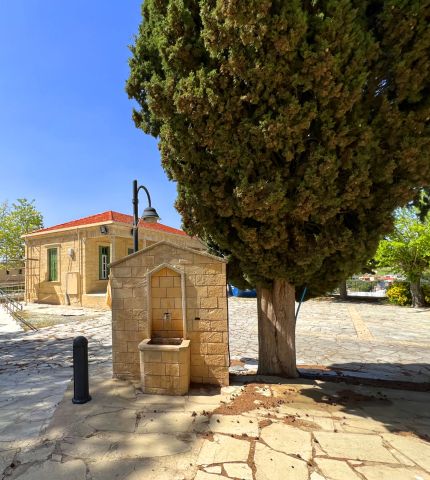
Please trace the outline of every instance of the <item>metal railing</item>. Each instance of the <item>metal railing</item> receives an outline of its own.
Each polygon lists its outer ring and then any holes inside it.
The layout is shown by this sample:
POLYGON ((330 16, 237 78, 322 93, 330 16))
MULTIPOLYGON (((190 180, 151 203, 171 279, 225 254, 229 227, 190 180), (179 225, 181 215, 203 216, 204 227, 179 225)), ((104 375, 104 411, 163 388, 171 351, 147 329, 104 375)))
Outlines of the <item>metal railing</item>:
POLYGON ((5 283, 0 283, 0 290, 1 290, 5 293, 14 298, 17 297, 24 297, 25 289, 25 283, 23 282, 19 282, 11 283, 13 282, 9 282, 5 283))
POLYGON ((18 302, 11 296, 2 289, 0 289, 0 302, 4 307, 6 311, 10 313, 10 314, 15 320, 24 325, 28 328, 34 331, 38 330, 36 327, 22 317, 20 313, 23 309, 22 305, 18 302))

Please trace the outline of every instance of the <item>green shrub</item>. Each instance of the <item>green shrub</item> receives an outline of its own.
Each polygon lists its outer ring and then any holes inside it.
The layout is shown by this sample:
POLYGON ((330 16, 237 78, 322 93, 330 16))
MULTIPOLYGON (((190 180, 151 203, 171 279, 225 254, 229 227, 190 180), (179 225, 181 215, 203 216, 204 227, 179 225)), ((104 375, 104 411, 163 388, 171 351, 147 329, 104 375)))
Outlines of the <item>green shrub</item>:
POLYGON ((412 301, 409 284, 408 282, 393 282, 393 284, 387 289, 386 294, 388 299, 390 303, 403 306, 411 305, 412 301))

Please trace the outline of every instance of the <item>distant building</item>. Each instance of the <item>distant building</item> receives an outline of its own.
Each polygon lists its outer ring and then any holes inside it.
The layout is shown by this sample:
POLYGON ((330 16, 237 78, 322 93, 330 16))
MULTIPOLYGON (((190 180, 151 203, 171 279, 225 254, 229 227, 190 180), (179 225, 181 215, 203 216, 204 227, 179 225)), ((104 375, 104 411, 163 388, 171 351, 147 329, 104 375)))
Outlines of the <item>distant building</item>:
POLYGON ((7 284, 24 283, 24 265, 11 267, 0 263, 0 286, 3 284, 7 284))
MULTIPOLYGON (((26 301, 54 304, 69 304, 100 308, 106 308, 106 292, 109 274, 109 264, 122 258, 133 252, 132 216, 112 211, 101 213, 40 230, 24 235, 26 264, 25 275, 26 301)), ((149 223, 141 221, 139 225, 139 250, 160 241, 164 240, 200 250, 204 248, 200 240, 191 237, 181 230, 158 223, 149 223)))

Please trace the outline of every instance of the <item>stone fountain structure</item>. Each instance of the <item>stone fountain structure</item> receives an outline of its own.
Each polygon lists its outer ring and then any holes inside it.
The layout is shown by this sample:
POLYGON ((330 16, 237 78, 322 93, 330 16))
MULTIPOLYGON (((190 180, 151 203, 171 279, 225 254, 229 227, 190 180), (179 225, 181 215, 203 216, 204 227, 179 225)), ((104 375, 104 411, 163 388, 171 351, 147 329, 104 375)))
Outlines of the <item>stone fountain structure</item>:
POLYGON ((166 241, 161 241, 110 264, 110 274, 112 293, 112 337, 113 375, 118 378, 141 379, 142 390, 146 393, 180 395, 187 393, 190 382, 215 384, 224 386, 229 384, 228 319, 226 277, 226 262, 222 259, 204 252, 185 247, 166 241))

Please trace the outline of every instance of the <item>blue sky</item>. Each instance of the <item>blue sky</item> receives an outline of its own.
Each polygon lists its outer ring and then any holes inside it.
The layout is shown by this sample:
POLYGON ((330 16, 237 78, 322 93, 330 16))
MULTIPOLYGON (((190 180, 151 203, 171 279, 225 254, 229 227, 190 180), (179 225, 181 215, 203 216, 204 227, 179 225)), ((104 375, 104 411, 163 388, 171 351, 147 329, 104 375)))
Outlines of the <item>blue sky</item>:
MULTIPOLYGON (((131 119, 133 103, 127 97, 124 88, 128 73, 129 46, 132 42, 140 21, 140 0, 105 1, 97 0, 0 0, 0 163, 1 169, 0 202, 23 197, 36 200, 36 205, 43 214, 45 227, 107 210, 114 210, 126 213, 132 213, 131 196, 132 181, 135 177, 150 190, 153 203, 164 223, 176 227, 180 227, 180 218, 173 206, 176 195, 176 185, 168 181, 160 165, 160 157, 156 140, 136 129, 131 119)), ((146 200, 143 194, 140 198, 142 211, 146 200)))

